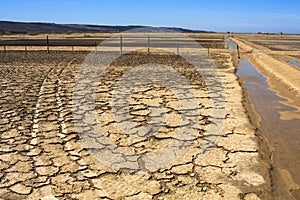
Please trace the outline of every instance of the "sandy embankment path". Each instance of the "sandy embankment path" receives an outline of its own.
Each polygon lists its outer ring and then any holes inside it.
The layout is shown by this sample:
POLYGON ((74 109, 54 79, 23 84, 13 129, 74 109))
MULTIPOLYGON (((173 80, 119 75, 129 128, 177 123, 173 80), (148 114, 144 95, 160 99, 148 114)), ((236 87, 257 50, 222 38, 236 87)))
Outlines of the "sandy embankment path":
POLYGON ((253 52, 248 55, 250 59, 253 59, 257 65, 256 66, 267 73, 269 75, 268 76, 276 78, 278 81, 288 88, 288 90, 298 97, 300 96, 300 70, 298 70, 287 64, 274 58, 261 50, 258 50, 249 45, 248 45, 241 41, 235 38, 231 38, 231 40, 238 44, 241 49, 247 51, 253 49, 253 52))

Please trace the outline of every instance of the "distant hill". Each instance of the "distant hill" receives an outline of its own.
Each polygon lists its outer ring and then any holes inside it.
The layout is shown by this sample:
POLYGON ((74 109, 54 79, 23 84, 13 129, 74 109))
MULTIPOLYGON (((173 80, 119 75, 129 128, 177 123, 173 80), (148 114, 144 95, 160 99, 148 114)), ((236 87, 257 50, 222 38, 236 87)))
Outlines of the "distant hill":
MULTIPOLYGON (((97 25, 75 24, 61 24, 51 23, 29 22, 18 22, 4 21, 0 21, 0 33, 12 33, 10 34, 17 33, 58 33, 89 32, 120 32, 136 28, 148 27, 150 26, 137 26, 133 25, 125 26, 111 26, 97 25)), ((157 27, 156 31, 158 32, 164 28, 180 32, 202 32, 206 33, 210 31, 197 30, 193 30, 181 28, 171 27, 157 27)))

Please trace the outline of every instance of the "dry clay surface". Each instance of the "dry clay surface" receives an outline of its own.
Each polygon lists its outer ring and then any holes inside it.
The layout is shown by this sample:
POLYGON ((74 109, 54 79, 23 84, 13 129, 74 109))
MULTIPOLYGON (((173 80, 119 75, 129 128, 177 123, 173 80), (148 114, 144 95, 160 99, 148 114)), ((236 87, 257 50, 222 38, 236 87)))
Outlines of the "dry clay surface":
MULTIPOLYGON (((230 53, 214 54, 214 59, 218 60, 217 64, 220 69, 220 77, 225 87, 226 105, 224 119, 224 126, 216 143, 206 157, 201 156, 203 142, 206 138, 207 128, 212 121, 211 116, 213 109, 218 109, 211 106, 211 100, 203 79, 199 76, 188 66, 184 60, 172 55, 133 55, 125 55, 107 69, 106 77, 100 78, 97 84, 95 107, 99 123, 105 134, 114 145, 125 147, 127 151, 140 152, 153 151, 166 145, 176 136, 176 132, 180 127, 180 106, 171 91, 166 88, 153 84, 145 85, 134 92, 129 101, 131 120, 141 125, 149 123, 149 107, 159 104, 163 105, 166 110, 166 125, 159 132, 148 138, 143 140, 126 135, 126 131, 120 129, 111 111, 110 96, 116 83, 124 73, 136 65, 141 64, 146 61, 163 63, 176 69, 190 81, 190 87, 194 89, 200 111, 198 135, 183 155, 179 156, 176 161, 153 172, 141 171, 134 173, 122 171, 116 171, 100 162, 82 142, 74 126, 75 121, 85 121, 84 117, 74 119, 72 112, 72 96, 76 73, 79 69, 84 58, 85 54, 71 52, 46 54, 42 52, 38 53, 13 53, 1 54, 0 91, 0 199, 41 199, 45 200, 64 199, 227 199, 265 199, 271 191, 269 176, 269 165, 262 160, 254 127, 250 123, 242 103, 243 99, 241 88, 233 71, 230 53)), ((84 129, 88 132, 91 128, 87 125, 84 129)), ((165 155, 160 155, 163 160, 165 155)))

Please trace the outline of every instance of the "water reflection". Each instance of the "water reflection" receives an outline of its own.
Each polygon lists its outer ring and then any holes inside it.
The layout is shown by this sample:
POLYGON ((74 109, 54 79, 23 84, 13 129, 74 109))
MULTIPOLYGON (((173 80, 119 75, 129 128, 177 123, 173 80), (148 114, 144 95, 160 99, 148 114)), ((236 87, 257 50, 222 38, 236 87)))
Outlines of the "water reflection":
MULTIPOLYGON (((236 74, 245 81, 244 85, 250 94, 250 98, 255 110, 259 115, 261 119, 260 124, 261 128, 268 139, 272 147, 274 147, 273 158, 276 164, 281 168, 289 171, 294 181, 300 186, 300 136, 300 120, 293 117, 287 120, 282 120, 282 113, 291 112, 289 113, 297 112, 296 108, 286 105, 289 100, 279 96, 278 93, 271 90, 266 78, 256 70, 256 68, 245 58, 240 61, 240 63, 236 74)), ((298 190, 296 194, 300 193, 298 190)))

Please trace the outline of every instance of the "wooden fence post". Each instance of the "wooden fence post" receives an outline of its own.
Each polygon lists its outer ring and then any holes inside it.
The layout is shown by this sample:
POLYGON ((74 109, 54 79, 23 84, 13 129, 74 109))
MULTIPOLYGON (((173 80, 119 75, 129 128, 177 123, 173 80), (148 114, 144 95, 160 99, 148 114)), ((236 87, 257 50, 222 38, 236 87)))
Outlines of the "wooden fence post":
POLYGON ((148 34, 148 41, 147 46, 148 48, 147 52, 149 56, 150 53, 150 36, 148 34))
POLYGON ((27 54, 27 46, 25 44, 25 54, 27 54))
POLYGON ((49 54, 50 53, 49 48, 49 41, 48 34, 46 39, 47 47, 47 53, 49 54))
POLYGON ((6 52, 6 46, 4 44, 4 48, 3 49, 5 54, 6 52))
POLYGON ((122 56, 123 52, 123 38, 121 34, 120 36, 120 53, 122 56))
POLYGON ((238 59, 240 59, 240 55, 239 46, 237 43, 237 47, 238 59))

